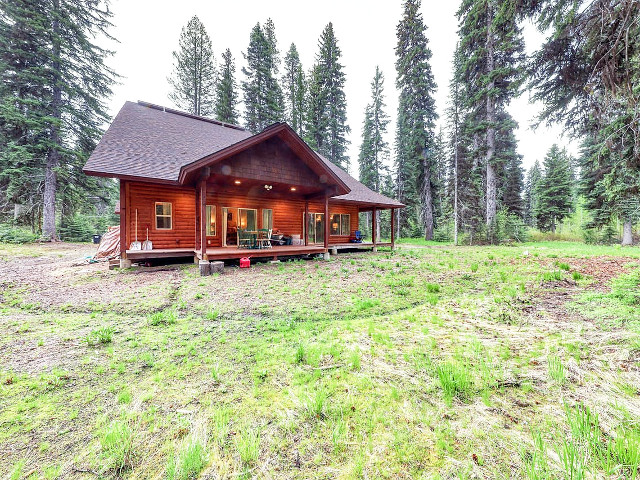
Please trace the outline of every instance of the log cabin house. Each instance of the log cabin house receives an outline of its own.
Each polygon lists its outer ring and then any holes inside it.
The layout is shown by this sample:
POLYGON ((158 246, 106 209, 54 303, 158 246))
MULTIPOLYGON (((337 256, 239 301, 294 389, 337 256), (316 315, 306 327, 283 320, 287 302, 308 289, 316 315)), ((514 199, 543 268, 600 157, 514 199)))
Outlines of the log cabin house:
POLYGON ((371 190, 314 151, 285 123, 275 123, 256 135, 240 127, 143 102, 126 102, 104 135, 83 169, 87 175, 117 178, 120 183, 120 225, 121 265, 128 265, 133 261, 155 258, 192 257, 196 260, 219 260, 245 257, 271 257, 334 253, 344 248, 375 248, 381 245, 394 246, 394 212, 405 205, 371 190), (256 231, 261 228, 276 230, 292 238, 292 244, 247 252, 238 243, 238 229, 256 231), (382 244, 376 239, 375 212, 380 209, 391 209, 391 242, 382 244), (373 233, 371 242, 350 243, 359 227, 359 213, 373 211, 373 233), (125 248, 135 241, 144 241, 149 236, 153 250, 133 250, 125 248))

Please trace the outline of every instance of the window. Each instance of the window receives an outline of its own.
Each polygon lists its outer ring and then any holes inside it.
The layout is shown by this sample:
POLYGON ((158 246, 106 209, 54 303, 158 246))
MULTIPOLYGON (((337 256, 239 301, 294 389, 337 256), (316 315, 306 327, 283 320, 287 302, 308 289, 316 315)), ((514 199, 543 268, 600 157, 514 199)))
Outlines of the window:
POLYGON ((245 229, 249 231, 257 231, 257 209, 238 208, 238 228, 245 229))
POLYGON ((216 205, 206 205, 206 236, 216 236, 216 205))
POLYGON ((262 209, 262 228, 265 229, 272 229, 273 227, 273 213, 272 209, 262 209))
POLYGON ((351 234, 350 221, 350 215, 348 214, 342 214, 341 217, 341 235, 345 236, 349 236, 351 234))
POLYGON ((337 235, 346 236, 350 235, 350 214, 332 214, 330 218, 330 235, 337 235))
POLYGON ((161 230, 168 230, 172 229, 172 203, 168 202, 155 202, 156 229, 161 230))

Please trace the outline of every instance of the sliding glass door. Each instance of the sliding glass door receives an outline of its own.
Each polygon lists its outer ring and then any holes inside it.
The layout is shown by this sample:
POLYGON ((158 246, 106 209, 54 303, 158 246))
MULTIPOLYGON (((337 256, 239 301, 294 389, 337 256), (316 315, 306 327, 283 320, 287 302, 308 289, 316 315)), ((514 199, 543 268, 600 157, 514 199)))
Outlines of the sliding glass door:
POLYGON ((325 225, 323 213, 309 213, 307 218, 306 227, 308 230, 308 239, 309 243, 324 243, 325 225))
POLYGON ((238 242, 237 230, 242 229, 253 232, 257 231, 257 209, 223 207, 222 211, 223 225, 223 233, 222 246, 235 246, 238 242))

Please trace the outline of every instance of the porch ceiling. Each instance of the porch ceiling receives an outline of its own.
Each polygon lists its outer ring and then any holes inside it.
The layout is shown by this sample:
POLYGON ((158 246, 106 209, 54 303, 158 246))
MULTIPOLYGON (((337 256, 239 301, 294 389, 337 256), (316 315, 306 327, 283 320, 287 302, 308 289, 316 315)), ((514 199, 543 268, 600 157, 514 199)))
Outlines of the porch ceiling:
POLYGON ((325 190, 322 186, 312 186, 289 183, 266 181, 243 177, 213 174, 207 180, 207 185, 208 189, 217 190, 255 197, 276 198, 297 198, 323 194, 325 190), (271 186, 270 189, 265 188, 265 185, 271 186))

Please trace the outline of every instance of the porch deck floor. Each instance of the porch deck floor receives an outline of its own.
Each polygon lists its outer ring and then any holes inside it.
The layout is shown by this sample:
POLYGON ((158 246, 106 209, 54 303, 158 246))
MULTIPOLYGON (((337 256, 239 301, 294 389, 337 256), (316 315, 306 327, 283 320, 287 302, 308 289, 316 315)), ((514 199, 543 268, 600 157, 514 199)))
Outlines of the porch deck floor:
MULTIPOLYGON (((239 248, 231 246, 227 247, 207 248, 207 255, 209 260, 237 259, 243 257, 262 258, 303 255, 312 254, 320 254, 325 252, 324 246, 315 244, 306 246, 300 245, 272 246, 272 248, 262 249, 255 249, 239 248)), ((137 250, 126 250, 127 258, 133 261, 147 259, 197 257, 201 257, 201 251, 190 248, 173 248, 169 249, 137 250)), ((358 249, 369 249, 374 247, 373 243, 369 242, 363 242, 361 243, 349 243, 329 244, 329 250, 336 248, 337 250, 358 249)), ((384 246, 391 246, 391 243, 380 242, 375 245, 379 247, 384 246)))
MULTIPOLYGON (((311 254, 320 254, 325 252, 324 246, 314 245, 288 245, 286 246, 273 246, 272 248, 254 249, 231 247, 208 248, 206 249, 208 260, 235 259, 244 257, 259 258, 264 258, 284 256, 291 256, 311 254)), ((197 251, 198 256, 200 256, 201 251, 197 251)))

